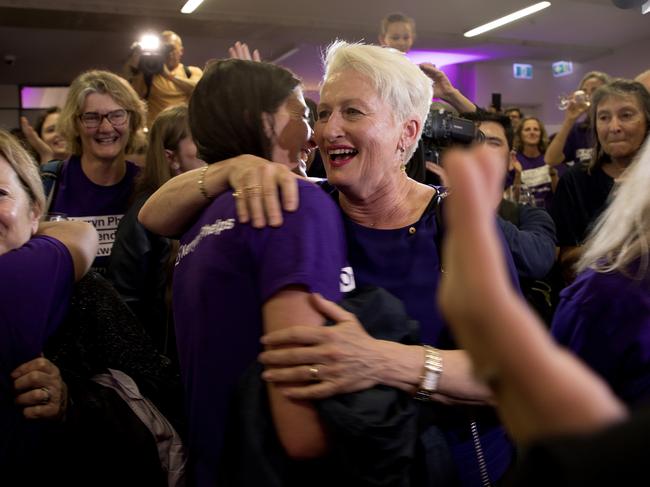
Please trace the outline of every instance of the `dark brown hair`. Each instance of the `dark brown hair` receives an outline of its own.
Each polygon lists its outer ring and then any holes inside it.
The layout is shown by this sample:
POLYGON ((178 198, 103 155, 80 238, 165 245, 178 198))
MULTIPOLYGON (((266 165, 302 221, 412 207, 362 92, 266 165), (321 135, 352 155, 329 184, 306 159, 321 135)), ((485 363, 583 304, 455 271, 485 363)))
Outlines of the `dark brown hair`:
POLYGON ((40 136, 38 137, 44 137, 42 132, 44 124, 46 120, 49 115, 62 112, 60 108, 55 106, 48 108, 45 112, 40 115, 35 124, 34 127, 35 132, 40 136))
POLYGON ((210 164, 243 154, 250 154, 269 159, 271 155, 271 142, 264 129, 263 114, 273 114, 301 82, 290 71, 273 64, 232 59, 215 61, 209 64, 194 91, 189 104, 189 124, 200 158, 210 164))

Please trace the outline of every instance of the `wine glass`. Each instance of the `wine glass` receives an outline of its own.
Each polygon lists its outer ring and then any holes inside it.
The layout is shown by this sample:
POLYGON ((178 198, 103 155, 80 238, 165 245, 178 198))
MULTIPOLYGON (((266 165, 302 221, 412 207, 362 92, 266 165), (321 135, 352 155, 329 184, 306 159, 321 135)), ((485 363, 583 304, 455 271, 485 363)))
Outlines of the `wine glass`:
POLYGON ((522 183, 519 187, 518 203, 522 205, 528 206, 532 206, 532 207, 536 206, 535 199, 534 195, 528 186, 522 183))
POLYGON ((590 103, 589 97, 587 93, 582 90, 578 90, 573 93, 569 95, 563 94, 559 97, 558 108, 563 111, 568 109, 571 102, 573 102, 577 105, 581 105, 585 107, 589 107, 590 103))

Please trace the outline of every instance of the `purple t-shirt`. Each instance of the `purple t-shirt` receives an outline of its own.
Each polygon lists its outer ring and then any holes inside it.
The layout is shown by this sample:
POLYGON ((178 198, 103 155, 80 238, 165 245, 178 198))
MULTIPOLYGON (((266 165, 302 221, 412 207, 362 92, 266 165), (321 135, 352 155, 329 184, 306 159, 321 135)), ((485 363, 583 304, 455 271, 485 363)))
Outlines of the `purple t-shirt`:
POLYGON ((21 247, 0 256, 0 273, 3 277, 0 287, 0 355, 1 373, 3 378, 17 366, 39 356, 46 340, 61 323, 67 311, 74 283, 74 269, 71 255, 65 246, 57 240, 44 236, 35 236, 21 247))
POLYGON ((296 212, 285 213, 283 226, 276 228, 253 229, 250 225, 237 223, 233 194, 229 191, 215 199, 181 240, 174 274, 173 293, 177 342, 185 393, 189 431, 190 460, 199 486, 214 485, 221 451, 229 404, 235 385, 246 368, 255 361, 262 349, 259 340, 263 332, 262 305, 277 292, 290 285, 303 285, 311 292, 318 292, 328 299, 337 301, 341 297, 339 279, 345 264, 345 240, 338 210, 328 196, 309 182, 299 181, 300 207, 296 212))
POLYGON ((107 265, 114 241, 118 224, 128 208, 135 178, 139 171, 138 166, 126 160, 126 174, 119 183, 109 186, 97 185, 88 178, 82 170, 80 158, 73 155, 69 160, 65 162, 57 181, 56 194, 49 211, 66 214, 69 218, 88 222, 94 224, 99 236, 99 245, 96 258, 92 266, 101 272, 107 265))
MULTIPOLYGON (((622 400, 631 405, 650 400, 650 273, 646 272, 644 280, 638 280, 619 272, 602 273, 589 269, 580 274, 572 285, 562 291, 560 295, 561 299, 555 314, 551 330, 558 342, 572 350, 609 384, 613 390, 622 400)), ((630 275, 635 276, 634 268, 630 275)), ((638 270, 638 262, 634 267, 638 270)))
MULTIPOLYGON (((42 351, 46 341, 62 322, 67 311, 74 284, 74 270, 71 255, 65 246, 58 241, 49 237, 37 236, 32 238, 23 246, 0 256, 0 274, 2 278, 0 285, 0 457, 5 458, 5 448, 13 448, 4 441, 16 435, 26 441, 26 431, 15 429, 27 426, 22 421, 21 414, 13 403, 13 389, 9 374, 18 366, 39 356, 42 351)), ((30 436, 30 441, 37 441, 36 437, 30 436)))
POLYGON ((536 157, 528 157, 521 152, 517 152, 516 156, 522 167, 521 182, 529 188, 535 200, 535 206, 544 208, 548 210, 551 206, 553 193, 549 166, 545 164, 543 153, 536 157))
POLYGON ((576 122, 571 129, 567 138, 563 151, 565 159, 563 162, 569 166, 575 165, 585 165, 589 163, 592 157, 593 151, 593 144, 591 137, 588 120, 576 122))

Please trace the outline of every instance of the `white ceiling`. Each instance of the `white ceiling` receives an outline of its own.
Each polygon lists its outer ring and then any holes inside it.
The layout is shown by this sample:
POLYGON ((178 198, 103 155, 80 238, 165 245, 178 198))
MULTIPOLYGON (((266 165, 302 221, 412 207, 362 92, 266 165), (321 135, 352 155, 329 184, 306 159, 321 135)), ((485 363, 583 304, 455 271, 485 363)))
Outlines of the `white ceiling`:
POLYGON ((171 28, 183 37, 186 52, 185 63, 202 66, 207 59, 226 55, 228 45, 238 39, 260 48, 265 59, 274 59, 288 52, 294 52, 281 63, 305 78, 307 86, 317 83, 320 73, 319 50, 336 37, 352 40, 375 41, 380 20, 385 13, 400 11, 416 19, 418 36, 414 49, 463 50, 487 54, 492 58, 532 62, 564 59, 583 62, 616 52, 621 47, 639 42, 650 44, 650 15, 641 16, 640 9, 624 10, 615 7, 610 0, 552 0, 552 7, 526 19, 473 39, 466 39, 461 35, 466 30, 533 3, 534 0, 365 0, 206 0, 193 15, 182 15, 179 11, 185 0, 83 0, 0 0, 0 58, 12 54, 17 58, 14 66, 0 65, 0 84, 20 84, 67 83, 82 70, 97 67, 117 70, 127 55, 129 47, 143 30, 171 28))

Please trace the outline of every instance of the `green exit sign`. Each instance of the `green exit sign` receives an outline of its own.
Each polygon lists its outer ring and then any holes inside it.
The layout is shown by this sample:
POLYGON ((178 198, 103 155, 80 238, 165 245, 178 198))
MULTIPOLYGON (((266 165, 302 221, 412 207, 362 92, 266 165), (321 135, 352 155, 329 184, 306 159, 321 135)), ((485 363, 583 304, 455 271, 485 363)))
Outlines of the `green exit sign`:
POLYGON ((559 61, 552 64, 553 77, 559 77, 566 76, 573 73, 573 69, 572 62, 563 61, 559 61))
POLYGON ((519 79, 533 79, 533 66, 530 64, 522 64, 514 63, 513 66, 513 74, 514 78, 519 79))

